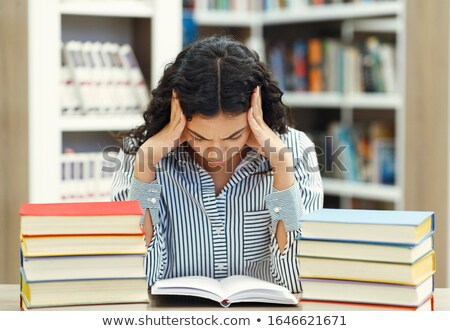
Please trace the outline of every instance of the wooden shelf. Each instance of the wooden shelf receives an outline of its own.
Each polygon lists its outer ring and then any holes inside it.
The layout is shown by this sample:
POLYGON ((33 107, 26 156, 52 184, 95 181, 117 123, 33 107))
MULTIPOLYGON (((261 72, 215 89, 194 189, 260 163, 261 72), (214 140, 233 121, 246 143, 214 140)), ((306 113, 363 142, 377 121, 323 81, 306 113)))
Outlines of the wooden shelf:
POLYGON ((351 198, 358 198, 382 201, 397 202, 401 199, 402 195, 400 187, 392 185, 378 184, 374 183, 356 182, 337 179, 323 178, 323 185, 325 194, 351 198))
POLYGON ((143 118, 141 114, 94 114, 92 115, 87 115, 71 116, 69 115, 61 116, 60 123, 61 132, 78 132, 101 131, 118 131, 131 129, 144 123, 143 118))
POLYGON ((101 1, 93 2, 83 1, 77 2, 71 1, 59 3, 60 13, 63 15, 72 15, 95 16, 118 17, 141 18, 149 18, 153 16, 153 9, 149 1, 134 1, 130 0, 120 1, 115 1, 101 1))

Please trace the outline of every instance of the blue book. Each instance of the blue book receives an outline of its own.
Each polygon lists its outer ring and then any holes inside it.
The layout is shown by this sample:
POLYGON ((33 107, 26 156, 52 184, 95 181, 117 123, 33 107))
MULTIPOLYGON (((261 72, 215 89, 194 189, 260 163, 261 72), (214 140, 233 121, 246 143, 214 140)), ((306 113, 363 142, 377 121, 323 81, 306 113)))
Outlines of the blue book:
POLYGON ((385 210, 329 209, 324 208, 303 216, 300 220, 301 224, 302 232, 300 239, 305 238, 309 239, 364 242, 381 243, 405 244, 416 245, 430 234, 434 232, 435 224, 435 216, 434 212, 428 211, 407 211, 385 210))

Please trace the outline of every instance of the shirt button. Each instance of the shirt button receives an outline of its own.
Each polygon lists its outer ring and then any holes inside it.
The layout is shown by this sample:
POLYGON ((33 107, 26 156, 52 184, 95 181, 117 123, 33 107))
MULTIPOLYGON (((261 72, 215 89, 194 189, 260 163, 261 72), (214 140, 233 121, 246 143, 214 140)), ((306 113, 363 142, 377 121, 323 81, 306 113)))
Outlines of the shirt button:
POLYGON ((275 207, 274 210, 275 213, 277 213, 281 210, 280 209, 279 207, 275 207))
POLYGON ((157 203, 156 202, 156 198, 151 198, 150 202, 153 204, 157 203))

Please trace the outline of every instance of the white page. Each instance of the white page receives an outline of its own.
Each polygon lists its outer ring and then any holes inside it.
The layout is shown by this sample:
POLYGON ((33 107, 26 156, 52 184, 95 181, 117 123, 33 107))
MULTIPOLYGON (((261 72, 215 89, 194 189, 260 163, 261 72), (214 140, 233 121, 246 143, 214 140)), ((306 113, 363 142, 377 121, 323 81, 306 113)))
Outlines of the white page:
POLYGON ((206 295, 207 292, 215 294, 216 297, 224 298, 223 291, 218 281, 214 279, 206 277, 200 276, 190 276, 186 277, 182 277, 167 279, 160 280, 155 283, 152 287, 152 294, 177 294, 181 295, 186 294, 191 294, 209 298, 215 300, 211 295, 206 295), (201 295, 201 291, 205 293, 205 295, 201 295))
MULTIPOLYGON (((220 281, 224 294, 227 298, 231 298, 235 294, 245 291, 249 298, 251 298, 250 293, 254 293, 253 297, 259 297, 262 293, 267 294, 271 292, 274 293, 279 293, 278 297, 291 297, 292 295, 289 290, 281 286, 265 281, 247 276, 241 275, 237 275, 235 276, 231 276, 227 278, 220 281)), ((272 295, 268 295, 268 297, 273 297, 272 295)))

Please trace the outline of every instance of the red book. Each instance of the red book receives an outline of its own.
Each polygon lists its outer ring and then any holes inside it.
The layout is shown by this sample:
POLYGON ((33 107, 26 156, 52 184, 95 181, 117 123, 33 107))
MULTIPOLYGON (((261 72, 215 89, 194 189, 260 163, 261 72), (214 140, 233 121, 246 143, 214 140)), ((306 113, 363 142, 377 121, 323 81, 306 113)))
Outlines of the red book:
POLYGON ((113 234, 117 235, 142 234, 140 223, 142 215, 142 209, 138 201, 120 201, 118 202, 102 202, 68 203, 32 204, 23 204, 20 209, 21 223, 21 233, 24 237, 29 236, 79 235, 92 235, 113 234))
POLYGON ((20 210, 20 215, 23 216, 103 216, 110 215, 108 216, 123 215, 142 215, 142 210, 138 201, 133 200, 131 201, 97 202, 82 202, 66 203, 22 204, 20 210))
POLYGON ((418 307, 406 306, 385 305, 377 304, 358 303, 340 302, 331 301, 309 300, 298 300, 302 305, 303 310, 315 310, 319 311, 328 310, 338 311, 361 310, 361 311, 366 310, 368 311, 373 310, 394 310, 427 311, 434 311, 434 295, 432 294, 427 300, 418 307))

